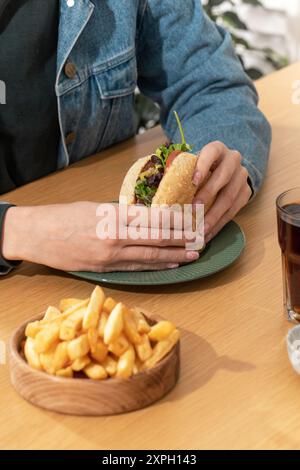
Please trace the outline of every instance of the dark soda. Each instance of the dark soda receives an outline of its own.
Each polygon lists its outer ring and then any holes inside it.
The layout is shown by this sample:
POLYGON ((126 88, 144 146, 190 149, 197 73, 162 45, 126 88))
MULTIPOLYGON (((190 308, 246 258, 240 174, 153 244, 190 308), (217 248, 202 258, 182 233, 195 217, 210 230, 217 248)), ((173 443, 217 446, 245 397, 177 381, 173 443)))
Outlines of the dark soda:
POLYGON ((282 251, 285 288, 286 305, 289 312, 293 312, 300 320, 300 202, 295 202, 297 203, 288 204, 282 207, 280 211, 277 212, 278 228, 278 233, 279 243, 282 251))

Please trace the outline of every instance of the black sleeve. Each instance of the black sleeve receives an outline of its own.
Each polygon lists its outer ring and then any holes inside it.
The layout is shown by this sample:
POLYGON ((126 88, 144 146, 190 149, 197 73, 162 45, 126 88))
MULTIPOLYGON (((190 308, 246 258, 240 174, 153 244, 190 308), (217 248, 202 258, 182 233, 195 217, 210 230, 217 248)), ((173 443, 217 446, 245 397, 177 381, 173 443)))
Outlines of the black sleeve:
POLYGON ((13 204, 5 203, 0 202, 0 276, 3 275, 7 274, 14 268, 20 264, 20 261, 9 261, 4 258, 2 254, 2 243, 3 231, 4 221, 6 213, 9 208, 14 206, 13 204))

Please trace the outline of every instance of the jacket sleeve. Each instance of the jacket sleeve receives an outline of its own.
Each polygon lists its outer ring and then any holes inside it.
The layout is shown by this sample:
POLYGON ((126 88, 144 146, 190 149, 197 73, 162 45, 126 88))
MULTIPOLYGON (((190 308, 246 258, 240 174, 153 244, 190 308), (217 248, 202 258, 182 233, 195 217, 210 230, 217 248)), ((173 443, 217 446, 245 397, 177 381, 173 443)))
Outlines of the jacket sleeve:
POLYGON ((21 263, 18 261, 7 261, 2 255, 2 240, 4 220, 5 218, 6 212, 9 208, 13 206, 13 204, 8 203, 1 201, 0 202, 0 276, 6 275, 7 274, 13 269, 19 265, 21 263))
POLYGON ((138 35, 137 50, 138 72, 138 84, 141 92, 152 99, 160 106, 161 116, 161 123, 169 139, 178 142, 180 138, 172 111, 176 110, 182 120, 187 140, 198 151, 207 143, 217 140, 221 141, 230 148, 240 151, 243 156, 243 164, 249 172, 254 194, 259 190, 266 172, 271 138, 271 129, 266 119, 257 107, 258 98, 254 85, 244 72, 239 60, 235 54, 230 35, 210 20, 204 12, 200 0, 148 0, 145 6, 143 18, 138 35))

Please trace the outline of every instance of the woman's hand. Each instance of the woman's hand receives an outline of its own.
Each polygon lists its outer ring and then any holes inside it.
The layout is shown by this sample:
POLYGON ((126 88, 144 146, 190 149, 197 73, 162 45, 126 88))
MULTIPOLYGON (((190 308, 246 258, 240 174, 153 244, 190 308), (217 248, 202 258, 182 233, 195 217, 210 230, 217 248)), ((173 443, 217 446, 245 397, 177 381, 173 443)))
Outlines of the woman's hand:
MULTIPOLYGON (((161 222, 156 225, 159 229, 157 239, 150 239, 150 229, 146 227, 146 237, 144 231, 144 238, 134 239, 130 235, 124 240, 120 235, 120 228, 123 222, 119 224, 121 206, 115 205, 117 221, 117 230, 115 239, 99 239, 99 211, 103 205, 90 202, 78 202, 70 204, 30 207, 13 207, 7 210, 4 227, 2 250, 3 256, 9 260, 25 260, 68 271, 80 270, 104 272, 115 271, 157 270, 177 267, 179 263, 186 263, 196 260, 199 256, 198 252, 187 251, 185 247, 186 240, 181 230, 171 230, 170 239, 164 239, 161 222)), ((114 218, 111 214, 108 218, 108 226, 112 227, 116 226, 114 218)), ((146 213, 150 210, 145 207, 142 211, 146 213)), ((129 225, 133 222, 129 219, 129 225)))
POLYGON ((204 147, 198 155, 198 159, 193 182, 200 188, 196 194, 193 203, 200 204, 211 205, 205 217, 205 222, 204 229, 206 242, 210 241, 248 202, 251 196, 252 191, 248 183, 248 172, 241 162, 242 158, 238 151, 230 150, 222 142, 212 142, 204 147), (212 173, 205 184, 201 186, 206 179, 210 172, 212 173))

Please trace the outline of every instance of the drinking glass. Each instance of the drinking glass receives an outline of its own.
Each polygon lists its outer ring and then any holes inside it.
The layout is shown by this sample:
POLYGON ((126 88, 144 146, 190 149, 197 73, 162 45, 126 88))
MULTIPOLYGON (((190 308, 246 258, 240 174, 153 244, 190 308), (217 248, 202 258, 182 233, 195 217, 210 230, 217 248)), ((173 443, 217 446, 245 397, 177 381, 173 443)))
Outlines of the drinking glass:
POLYGON ((284 288, 284 304, 287 316, 290 321, 300 323, 300 187, 286 191, 278 197, 276 202, 277 210, 278 238, 282 253, 283 284, 284 288))

